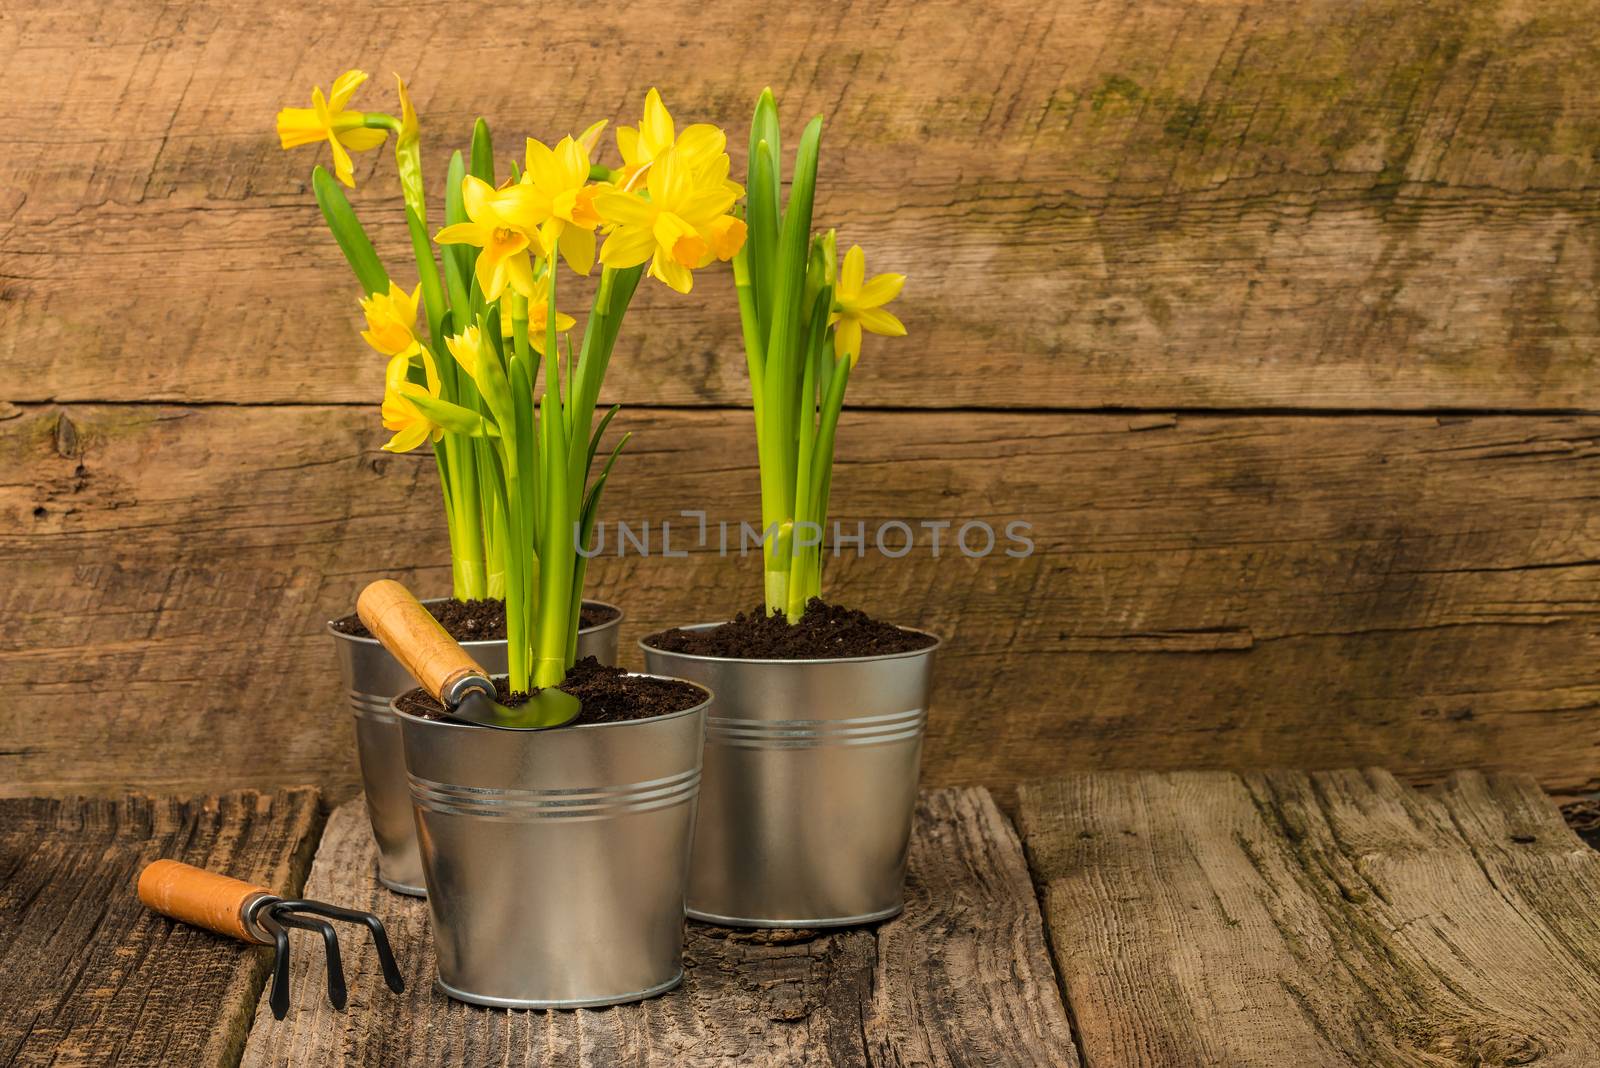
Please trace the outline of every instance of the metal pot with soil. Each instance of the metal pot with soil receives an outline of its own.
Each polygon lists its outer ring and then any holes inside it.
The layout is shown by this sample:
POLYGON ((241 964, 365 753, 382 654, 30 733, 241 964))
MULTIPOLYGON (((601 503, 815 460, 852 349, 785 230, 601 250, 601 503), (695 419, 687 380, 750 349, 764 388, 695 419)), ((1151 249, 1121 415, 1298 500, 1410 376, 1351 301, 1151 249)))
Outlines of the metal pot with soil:
MULTIPOLYGON (((387 889, 419 897, 425 894, 410 795, 405 776, 400 725, 390 707, 393 698, 416 685, 410 675, 353 614, 328 623, 354 719, 358 758, 367 808, 379 854, 377 878, 387 889)), ((435 599, 422 602, 469 655, 493 675, 506 672, 505 606, 502 601, 435 599)), ((623 611, 604 602, 584 601, 576 656, 592 657, 604 666, 616 664, 623 611)))
POLYGON ((617 1004, 655 996, 681 982, 684 902, 709 692, 690 682, 631 673, 585 661, 570 669, 560 687, 512 695, 504 679, 493 682, 404 589, 393 583, 375 583, 358 604, 363 620, 423 686, 391 702, 400 725, 442 992, 461 1001, 501 1008, 576 1008, 617 1004))
POLYGON ((903 884, 930 693, 933 659, 940 640, 931 634, 879 623, 862 614, 813 602, 797 626, 757 611, 725 624, 705 624, 663 632, 641 640, 648 671, 699 682, 714 694, 707 716, 704 768, 688 894, 688 914, 695 919, 729 926, 818 927, 866 923, 891 917, 903 908, 903 884))

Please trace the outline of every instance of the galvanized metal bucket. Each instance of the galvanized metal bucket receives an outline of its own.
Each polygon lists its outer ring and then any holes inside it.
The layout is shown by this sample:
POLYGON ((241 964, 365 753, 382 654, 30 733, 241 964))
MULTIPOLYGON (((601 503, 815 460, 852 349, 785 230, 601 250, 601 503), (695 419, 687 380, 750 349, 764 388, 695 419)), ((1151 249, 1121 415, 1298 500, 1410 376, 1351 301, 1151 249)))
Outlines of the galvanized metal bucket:
POLYGON ((522 732, 436 721, 398 712, 429 900, 440 991, 461 1001, 501 1008, 581 1008, 631 1002, 660 994, 681 982, 685 887, 700 775, 706 701, 685 711, 651 719, 522 732))
MULTIPOLYGON (((407 671, 373 638, 360 638, 338 632, 329 624, 354 718, 358 756, 367 807, 379 853, 378 880, 389 889, 414 896, 425 896, 410 796, 407 788, 399 723, 389 709, 392 698, 417 686, 407 671)), ((622 611, 602 602, 584 602, 612 609, 615 618, 579 632, 577 656, 594 656, 601 664, 616 664, 622 611)), ((502 675, 507 669, 506 641, 502 640, 461 643, 471 656, 489 672, 502 675)))
POLYGON ((904 878, 930 692, 935 645, 908 653, 834 660, 726 659, 661 651, 641 642, 648 671, 700 682, 715 694, 707 718, 704 771, 688 893, 688 914, 695 919, 728 926, 773 927, 843 926, 885 919, 902 910, 904 878))

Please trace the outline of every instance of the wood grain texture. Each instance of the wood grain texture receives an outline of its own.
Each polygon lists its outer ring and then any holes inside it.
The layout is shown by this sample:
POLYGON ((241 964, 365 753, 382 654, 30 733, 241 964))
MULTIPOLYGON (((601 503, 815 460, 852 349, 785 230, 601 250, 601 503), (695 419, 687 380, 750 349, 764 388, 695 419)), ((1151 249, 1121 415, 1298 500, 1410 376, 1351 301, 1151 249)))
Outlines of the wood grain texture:
MULTIPOLYGON (((904 0, 782 8, 760 3, 543 4, 535 21, 520 4, 426 1, 397 9, 369 0, 318 9, 199 0, 108 9, 93 0, 46 0, 7 11, 0 28, 0 368, 12 400, 377 401, 383 362, 357 340, 356 288, 319 222, 307 178, 323 150, 280 151, 272 116, 352 65, 376 74, 360 101, 393 108, 391 69, 408 76, 423 116, 433 186, 478 113, 492 120, 507 159, 526 133, 555 138, 600 116, 634 122, 645 88, 658 84, 678 113, 741 131, 764 84, 780 92, 791 135, 812 111, 827 117, 820 215, 869 248, 872 264, 911 274, 902 311, 912 339, 870 351, 851 393, 856 403, 898 406, 1531 408, 1600 406, 1593 356, 1600 333, 1600 215, 1596 209, 1600 22, 1591 3, 1548 0, 1260 4, 1237 0, 984 4, 980 33, 960 0, 904 0)), ((726 271, 709 273, 686 301, 652 286, 624 335, 606 395, 621 401, 678 404, 742 402, 747 392, 726 271)), ((392 160, 380 150, 360 158, 357 203, 398 275, 408 276, 392 160)))
MULTIPOLYGON (((835 931, 738 931, 689 923, 683 986, 655 1000, 606 1010, 544 1013, 486 1011, 451 1001, 432 989, 434 965, 424 902, 385 892, 372 878, 375 850, 360 801, 344 804, 331 817, 306 893, 378 911, 391 932, 409 987, 401 997, 387 993, 369 944, 345 956, 352 997, 347 1013, 336 1013, 324 998, 298 999, 283 1022, 259 1011, 242 1063, 248 1068, 297 1065, 595 1065, 670 1064, 688 1066, 968 1065, 1073 1068, 1078 1062, 1048 957, 1032 886, 1015 832, 982 789, 926 793, 918 809, 904 916, 876 927, 835 931)), ((297 990, 316 990, 324 981, 324 963, 311 953, 297 956, 292 980, 297 990)))
MULTIPOLYGON (((1297 765, 1314 768, 1380 760, 1424 780, 1463 765, 1531 772, 1546 786, 1573 792, 1600 787, 1596 614, 1600 530, 1588 489, 1600 479, 1596 418, 1273 417, 1057 415, 1043 433, 1034 416, 860 413, 842 430, 834 512, 843 521, 1030 520, 1033 555, 967 559, 945 539, 936 560, 925 532, 911 555, 831 560, 827 588, 840 600, 943 635, 924 767, 930 784, 1011 784, 1073 768, 1297 765)), ((0 647, 0 791, 70 792, 129 781, 147 787, 315 782, 348 792, 356 780, 349 722, 323 621, 347 611, 365 582, 389 575, 428 595, 448 587, 447 554, 431 459, 382 453, 368 414, 338 407, 22 407, 0 429, 0 600, 8 621, 0 647), (63 701, 94 714, 60 716, 63 701)), ((650 522, 657 555, 617 557, 615 536, 590 568, 590 594, 624 606, 623 662, 637 667, 636 637, 670 625, 721 618, 759 599, 758 559, 694 548, 686 507, 736 522, 758 514, 746 413, 630 412, 621 419, 636 434, 606 493, 609 518, 650 522), (676 558, 660 556, 660 521, 671 521, 676 558)))
POLYGON ((270 964, 270 951, 179 924, 146 909, 134 895, 135 878, 144 863, 166 857, 259 882, 279 893, 293 894, 302 886, 321 825, 316 790, 303 788, 264 794, 245 791, 190 801, 133 795, 114 799, 0 799, 0 1062, 13 1065, 106 1066, 236 1065, 270 964))
POLYGON ((1430 793, 1415 792, 1384 771, 1081 775, 1021 789, 1021 824, 1033 871, 1044 887, 1047 923, 1086 1064, 1202 1066, 1590 1065, 1600 1059, 1600 1024, 1592 1010, 1600 991, 1600 937, 1592 922, 1592 903, 1600 889, 1600 856, 1579 841, 1531 779, 1461 773, 1430 793))

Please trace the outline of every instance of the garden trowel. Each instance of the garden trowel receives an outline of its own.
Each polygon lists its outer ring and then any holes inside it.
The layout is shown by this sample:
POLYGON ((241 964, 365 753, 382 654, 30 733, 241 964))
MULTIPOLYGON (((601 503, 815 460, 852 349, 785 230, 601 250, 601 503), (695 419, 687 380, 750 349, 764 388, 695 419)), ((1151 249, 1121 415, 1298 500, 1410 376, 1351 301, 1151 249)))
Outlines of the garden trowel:
POLYGON ((552 686, 533 692, 526 703, 512 708, 497 702, 495 686, 484 669, 456 642, 430 612, 400 582, 379 579, 364 588, 357 602, 358 615, 367 628, 427 692, 440 701, 450 719, 500 729, 537 730, 563 726, 577 717, 581 710, 579 699, 552 686))

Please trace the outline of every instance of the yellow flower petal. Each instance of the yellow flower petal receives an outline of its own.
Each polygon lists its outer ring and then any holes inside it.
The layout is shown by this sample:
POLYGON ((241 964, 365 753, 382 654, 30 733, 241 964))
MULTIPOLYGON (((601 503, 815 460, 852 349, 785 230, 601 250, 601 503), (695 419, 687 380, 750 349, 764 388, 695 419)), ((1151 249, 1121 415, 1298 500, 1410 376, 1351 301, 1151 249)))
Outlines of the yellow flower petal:
POLYGON ((525 171, 533 183, 550 188, 559 186, 559 171, 553 150, 537 139, 528 138, 526 142, 525 157, 525 171))
POLYGON ((675 136, 673 121, 656 88, 652 87, 647 94, 643 118, 639 131, 644 146, 651 155, 664 150, 673 143, 675 136))
POLYGON ((594 197, 594 205, 603 220, 609 223, 625 226, 651 226, 658 209, 635 194, 615 192, 602 192, 594 197))
POLYGON ((623 269, 639 265, 650 259, 656 248, 656 241, 650 229, 630 226, 618 229, 608 236, 600 250, 600 262, 607 267, 623 269))
POLYGON ((712 124, 698 123, 687 127, 673 146, 679 155, 694 162, 710 161, 726 151, 726 135, 722 130, 712 124))
POLYGON ((862 287, 865 273, 865 261, 864 252, 860 245, 853 245, 846 253, 839 274, 835 292, 838 299, 842 302, 854 299, 862 287))
POLYGON ((336 135, 329 134, 328 140, 332 149, 335 175, 340 182, 351 188, 355 187, 352 159, 336 135))
POLYGON ((355 151, 367 151, 381 146, 386 140, 389 133, 385 129, 360 127, 335 133, 338 140, 349 149, 355 151))
POLYGON ((875 276, 862 287, 855 301, 857 307, 868 308, 877 307, 887 303, 899 295, 906 279, 904 274, 886 273, 875 276))
POLYGON ((592 158, 601 136, 605 128, 608 124, 608 120, 602 119, 590 125, 577 139, 587 155, 592 158))
POLYGON ((693 272, 686 266, 673 260, 658 248, 653 256, 650 274, 678 292, 687 295, 692 290, 693 272))
POLYGON ((854 366, 860 355, 862 334, 860 321, 852 318, 844 318, 837 325, 834 337, 834 350, 836 359, 849 354, 854 366))
POLYGON ((382 450, 394 453, 402 453, 411 451, 429 437, 430 425, 425 421, 409 423, 382 446, 382 450))
POLYGON ((594 263, 596 239, 593 231, 569 225, 564 228, 559 241, 559 249, 564 260, 575 273, 586 276, 591 272, 594 263))
POLYGON ((463 206, 469 217, 476 222, 492 224, 491 218, 494 214, 493 204, 495 197, 495 189, 486 182, 476 176, 468 175, 463 180, 462 188, 463 206))
POLYGON ((638 145, 639 134, 637 129, 630 127, 619 127, 616 132, 616 136, 619 152, 624 162, 625 168, 631 169, 636 167, 644 161, 640 160, 638 145))
POLYGON ((862 327, 872 333, 884 336, 905 336, 906 328, 896 316, 879 308, 865 308, 860 311, 859 320, 862 327))
POLYGON ((365 71, 353 69, 340 75, 333 84, 327 103, 331 111, 338 112, 343 110, 357 88, 367 80, 369 76, 365 71))

